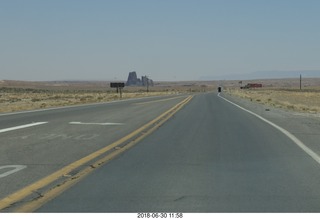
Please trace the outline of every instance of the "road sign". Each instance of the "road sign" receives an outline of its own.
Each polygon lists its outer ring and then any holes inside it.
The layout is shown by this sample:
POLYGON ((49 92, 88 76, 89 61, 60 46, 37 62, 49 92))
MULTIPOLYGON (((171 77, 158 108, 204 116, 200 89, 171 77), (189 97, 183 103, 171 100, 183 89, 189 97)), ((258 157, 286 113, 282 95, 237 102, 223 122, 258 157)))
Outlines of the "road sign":
POLYGON ((118 94, 120 89, 120 98, 122 98, 122 90, 125 86, 125 83, 121 82, 120 83, 118 82, 111 82, 110 85, 111 88, 116 88, 117 90, 117 92, 118 94))
POLYGON ((125 83, 111 82, 110 85, 111 88, 121 88, 125 87, 125 83))

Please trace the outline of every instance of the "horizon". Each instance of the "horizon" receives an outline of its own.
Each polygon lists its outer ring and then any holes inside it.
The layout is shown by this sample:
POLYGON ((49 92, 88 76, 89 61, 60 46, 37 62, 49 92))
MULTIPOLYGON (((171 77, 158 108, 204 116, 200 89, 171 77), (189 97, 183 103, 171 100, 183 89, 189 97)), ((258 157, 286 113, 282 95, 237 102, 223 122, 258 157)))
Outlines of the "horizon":
MULTIPOLYGON (((207 76, 203 76, 196 80, 161 80, 153 81, 158 83, 165 82, 190 82, 223 81, 249 80, 265 80, 288 79, 293 79, 302 77, 303 78, 320 78, 320 70, 311 70, 289 71, 279 71, 275 70, 273 71, 260 71, 244 74, 229 74, 225 75, 207 76)), ((121 79, 111 80, 105 79, 101 80, 87 79, 73 79, 51 80, 21 80, 1 79, 0 77, 0 81, 10 81, 33 82, 51 82, 49 83, 56 82, 126 82, 130 72, 129 72, 126 79, 121 79)), ((137 72, 138 79, 139 78, 145 75, 141 75, 137 72)))
MULTIPOLYGON (((233 78, 226 77, 226 79, 210 79, 188 80, 180 80, 172 81, 160 80, 154 81, 155 85, 157 83, 180 83, 201 82, 209 82, 230 81, 245 81, 274 80, 286 80, 299 79, 301 75, 296 75, 294 76, 288 77, 282 76, 284 77, 261 77, 243 78, 238 78, 236 77, 232 79, 233 78)), ((0 79, 0 83, 3 82, 9 82, 11 81, 31 83, 60 83, 64 82, 71 83, 83 83, 97 83, 122 82, 126 82, 127 80, 101 80, 79 79, 73 79, 51 80, 18 80, 4 79, 0 79)), ((320 75, 316 76, 303 76, 302 74, 302 79, 320 79, 320 75)), ((251 73, 247 74, 242 75, 242 76, 251 75, 249 74, 251 73)), ((219 78, 221 76, 215 76, 219 78)))

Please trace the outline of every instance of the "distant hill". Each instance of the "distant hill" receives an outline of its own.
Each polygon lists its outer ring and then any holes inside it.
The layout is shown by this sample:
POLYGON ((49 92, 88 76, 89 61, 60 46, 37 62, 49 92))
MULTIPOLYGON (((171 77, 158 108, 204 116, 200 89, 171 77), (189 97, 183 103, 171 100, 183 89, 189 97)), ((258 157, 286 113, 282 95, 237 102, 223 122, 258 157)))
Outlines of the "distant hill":
POLYGON ((245 80, 266 79, 272 79, 293 78, 299 78, 300 74, 305 78, 319 78, 320 76, 320 70, 306 70, 302 71, 260 71, 252 73, 244 74, 232 74, 228 75, 212 76, 204 76, 199 79, 201 80, 245 80))

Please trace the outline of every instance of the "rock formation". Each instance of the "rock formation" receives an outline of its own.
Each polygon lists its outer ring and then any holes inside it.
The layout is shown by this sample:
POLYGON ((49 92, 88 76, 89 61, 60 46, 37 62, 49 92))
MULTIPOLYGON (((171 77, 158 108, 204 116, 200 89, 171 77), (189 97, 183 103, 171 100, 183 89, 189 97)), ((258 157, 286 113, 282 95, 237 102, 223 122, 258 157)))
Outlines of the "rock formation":
POLYGON ((154 86, 153 80, 149 79, 147 76, 142 76, 141 79, 138 78, 136 73, 135 71, 133 72, 129 72, 128 79, 126 83, 126 86, 154 86))

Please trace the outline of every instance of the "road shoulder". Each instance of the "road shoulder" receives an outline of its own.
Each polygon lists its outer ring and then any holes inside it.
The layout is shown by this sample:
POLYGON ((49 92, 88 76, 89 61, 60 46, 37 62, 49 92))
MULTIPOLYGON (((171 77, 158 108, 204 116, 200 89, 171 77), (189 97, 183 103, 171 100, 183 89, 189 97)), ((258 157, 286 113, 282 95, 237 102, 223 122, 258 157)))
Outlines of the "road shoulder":
POLYGON ((320 114, 299 113, 292 111, 276 108, 257 103, 238 97, 225 93, 223 93, 222 96, 235 103, 255 113, 272 122, 285 129, 302 141, 306 145, 316 153, 319 155, 320 153, 320 144, 319 146, 320 138, 320 114))

